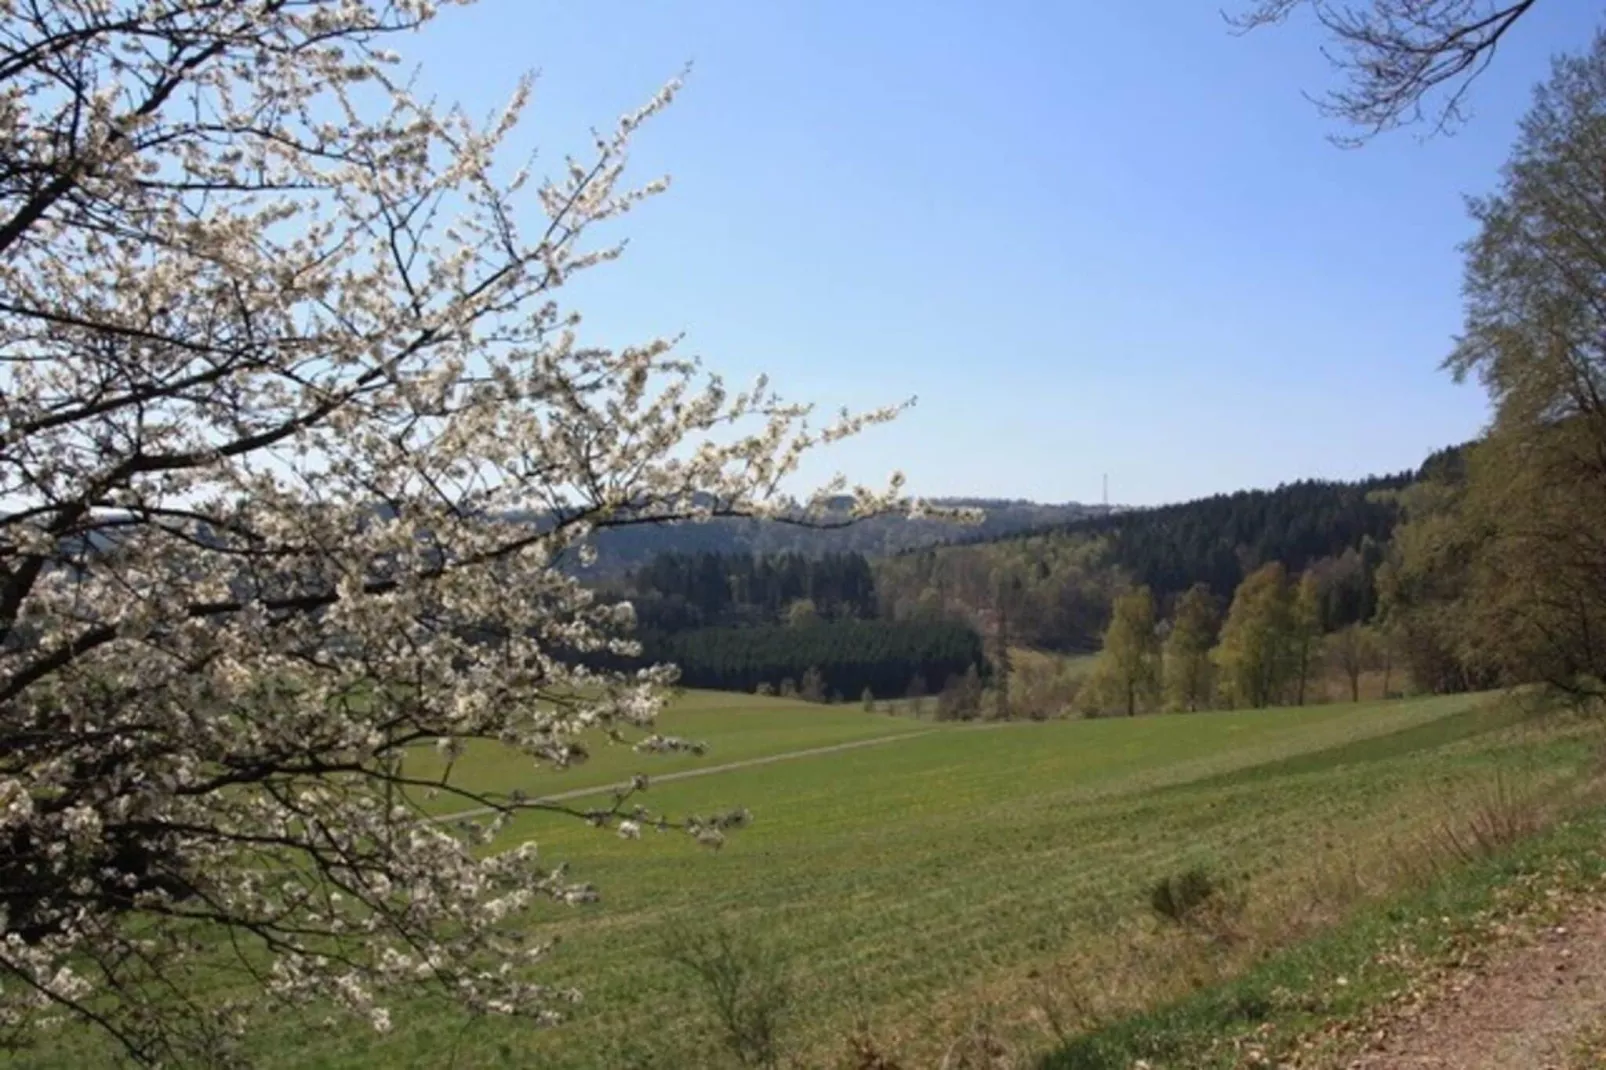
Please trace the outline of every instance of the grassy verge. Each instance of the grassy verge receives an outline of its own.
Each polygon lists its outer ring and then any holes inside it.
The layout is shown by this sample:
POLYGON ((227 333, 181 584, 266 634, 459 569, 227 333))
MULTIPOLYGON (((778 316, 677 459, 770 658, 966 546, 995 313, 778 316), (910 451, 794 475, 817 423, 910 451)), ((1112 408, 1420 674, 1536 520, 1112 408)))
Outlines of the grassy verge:
POLYGON ((1204 1068, 1316 1065, 1366 1034, 1377 1017, 1403 1005, 1419 1002, 1443 970, 1466 965, 1531 928, 1552 923, 1582 898, 1606 892, 1606 810, 1595 804, 1518 843, 1488 844, 1486 857, 1465 861, 1466 832, 1460 833, 1460 849, 1448 839, 1424 884, 1409 893, 1363 906, 1328 931, 1270 955, 1239 975, 1146 1011, 1123 1017, 1067 1041, 1039 1063, 1040 1070, 1130 1070, 1132 1066, 1204 1068))

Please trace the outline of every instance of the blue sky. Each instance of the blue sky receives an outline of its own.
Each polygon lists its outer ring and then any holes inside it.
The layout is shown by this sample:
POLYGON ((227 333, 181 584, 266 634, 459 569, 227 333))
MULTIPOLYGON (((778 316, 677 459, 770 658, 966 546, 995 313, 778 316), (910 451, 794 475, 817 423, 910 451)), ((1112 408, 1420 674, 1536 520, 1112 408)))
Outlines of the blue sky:
POLYGON ((1482 394, 1437 370, 1459 324, 1460 243, 1471 234, 1462 196, 1491 190, 1531 90, 1555 52, 1583 47, 1594 27, 1594 4, 1539 3, 1474 90, 1472 123, 1450 139, 1396 132, 1349 151, 1325 140, 1336 128, 1301 95, 1333 85, 1313 27, 1301 24, 1234 37, 1210 0, 1146 0, 1142 3, 880 2, 563 3, 483 0, 474 8, 448 10, 404 51, 439 95, 486 113, 505 100, 521 71, 539 70, 538 96, 522 138, 556 171, 564 152, 584 150, 589 126, 607 126, 692 61, 686 93, 643 133, 634 157, 639 178, 670 172, 674 188, 628 219, 629 253, 571 293, 596 340, 618 343, 685 331, 686 349, 738 384, 765 370, 788 396, 834 409, 920 398, 905 417, 818 457, 809 473, 875 481, 901 467, 919 494, 1097 501, 1105 472, 1116 502, 1150 504, 1307 477, 1345 478, 1412 467, 1434 448, 1474 436, 1487 416, 1482 394))

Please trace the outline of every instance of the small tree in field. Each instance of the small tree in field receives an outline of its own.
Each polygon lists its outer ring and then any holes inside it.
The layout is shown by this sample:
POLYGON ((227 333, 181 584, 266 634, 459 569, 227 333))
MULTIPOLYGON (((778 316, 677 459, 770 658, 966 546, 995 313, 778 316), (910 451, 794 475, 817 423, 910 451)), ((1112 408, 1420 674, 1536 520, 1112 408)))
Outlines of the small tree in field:
POLYGON ((1374 667, 1380 660, 1379 643, 1373 630, 1361 624, 1351 624, 1333 635, 1328 646, 1329 656, 1348 683, 1352 702, 1360 702, 1360 681, 1363 674, 1374 667))
MULTIPOLYGON (((602 528, 719 516, 815 517, 825 498, 789 502, 778 494, 807 450, 891 415, 884 411, 818 428, 762 385, 735 394, 659 339, 616 351, 584 345, 558 295, 570 278, 620 252, 587 236, 661 187, 621 184, 632 133, 671 100, 673 84, 548 179, 500 166, 529 89, 484 125, 411 96, 380 44, 430 19, 425 0, 60 0, 0 4, 0 918, 0 1042, 24 1043, 61 1015, 94 1022, 139 1062, 223 1064, 259 1014, 320 1000, 388 1029, 387 994, 435 991, 471 1010, 550 1021, 573 996, 538 979, 544 945, 526 939, 517 916, 538 899, 578 904, 594 895, 525 845, 498 848, 497 834, 520 809, 563 807, 479 789, 456 769, 466 741, 495 740, 522 750, 532 765, 576 762, 580 732, 600 729, 654 751, 681 745, 647 733, 673 670, 607 673, 598 655, 632 655, 632 610, 581 587, 573 572, 602 528), (255 986, 227 999, 214 989, 225 954, 255 986), (485 818, 438 821, 431 795, 485 818)), ((649 816, 626 797, 578 817, 632 837, 649 816)), ((670 822, 712 844, 736 817, 670 822)), ((856 514, 895 506, 894 494, 856 491, 856 514)))
POLYGON ((824 676, 817 667, 810 666, 803 674, 798 689, 798 697, 806 701, 814 703, 824 703, 827 698, 824 676))

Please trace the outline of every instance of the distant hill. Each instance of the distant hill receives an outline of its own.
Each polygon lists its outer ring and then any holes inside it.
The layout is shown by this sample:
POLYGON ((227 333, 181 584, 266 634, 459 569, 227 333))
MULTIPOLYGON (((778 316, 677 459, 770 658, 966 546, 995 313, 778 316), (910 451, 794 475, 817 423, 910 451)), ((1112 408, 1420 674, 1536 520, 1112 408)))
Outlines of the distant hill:
POLYGON ((1105 513, 1105 508, 1074 503, 1044 504, 1021 500, 950 498, 931 501, 937 506, 980 509, 984 515, 980 523, 972 525, 933 519, 911 519, 893 516, 870 519, 840 529, 816 529, 766 521, 721 519, 707 522, 609 529, 598 534, 598 569, 606 574, 632 570, 663 554, 766 554, 799 553, 814 557, 835 553, 858 553, 872 558, 962 540, 998 539, 1022 531, 1045 528, 1105 513))

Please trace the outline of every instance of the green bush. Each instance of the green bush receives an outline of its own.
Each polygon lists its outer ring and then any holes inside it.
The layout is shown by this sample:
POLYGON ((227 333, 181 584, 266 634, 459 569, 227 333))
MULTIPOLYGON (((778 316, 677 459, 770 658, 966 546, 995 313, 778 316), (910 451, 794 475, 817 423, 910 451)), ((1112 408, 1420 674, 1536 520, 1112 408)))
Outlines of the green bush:
POLYGON ((1221 884, 1201 867, 1193 867, 1181 873, 1164 877, 1153 884, 1149 891, 1149 904, 1157 916, 1176 924, 1187 924, 1196 919, 1206 904, 1217 898, 1221 890, 1221 884))

